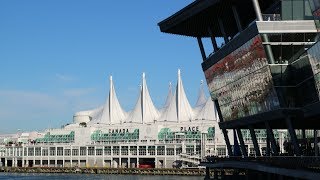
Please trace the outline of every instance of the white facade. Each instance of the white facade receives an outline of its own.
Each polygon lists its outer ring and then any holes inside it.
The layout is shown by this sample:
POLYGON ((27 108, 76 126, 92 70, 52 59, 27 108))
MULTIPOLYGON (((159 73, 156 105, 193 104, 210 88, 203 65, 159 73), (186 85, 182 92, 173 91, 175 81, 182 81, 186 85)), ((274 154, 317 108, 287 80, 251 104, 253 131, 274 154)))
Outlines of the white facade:
MULTIPOLYGON (((142 84, 137 102, 133 110, 129 113, 123 110, 118 100, 114 86, 112 77, 110 77, 110 89, 105 104, 93 110, 83 111, 75 113, 74 118, 74 123, 66 126, 61 129, 50 129, 29 138, 27 142, 18 143, 18 141, 14 141, 10 144, 0 141, 0 156, 2 164, 9 166, 63 166, 68 167, 72 166, 123 167, 139 167, 139 164, 152 164, 153 167, 163 167, 170 168, 178 161, 183 161, 196 164, 202 158, 206 155, 214 155, 225 156, 227 151, 223 136, 218 126, 218 117, 214 104, 209 97, 207 100, 201 84, 197 102, 194 108, 191 106, 184 91, 180 70, 179 69, 177 83, 174 95, 170 84, 169 91, 166 102, 162 108, 158 110, 154 105, 150 96, 147 86, 145 74, 142 75, 142 84)), ((229 139, 233 145, 233 135, 229 132, 229 139)), ((252 153, 253 146, 249 143, 248 151, 252 153)))

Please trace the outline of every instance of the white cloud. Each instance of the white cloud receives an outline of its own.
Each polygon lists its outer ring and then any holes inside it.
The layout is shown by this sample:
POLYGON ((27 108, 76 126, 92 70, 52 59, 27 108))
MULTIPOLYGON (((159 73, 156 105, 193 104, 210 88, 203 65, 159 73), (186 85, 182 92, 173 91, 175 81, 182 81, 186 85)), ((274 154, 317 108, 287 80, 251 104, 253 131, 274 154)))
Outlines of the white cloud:
POLYGON ((87 95, 94 92, 97 89, 93 88, 74 88, 72 89, 68 89, 64 90, 63 94, 66 96, 71 97, 77 97, 87 95))
POLYGON ((57 128, 64 124, 72 122, 72 115, 77 111, 93 108, 99 105, 97 102, 97 98, 93 97, 94 88, 79 88, 77 89, 71 89, 63 91, 61 94, 51 94, 33 91, 11 90, 0 90, 0 132, 12 132, 17 129, 28 130, 39 130, 51 127, 55 127, 57 128))
POLYGON ((56 78, 62 81, 73 81, 74 79, 74 78, 70 76, 57 73, 55 75, 56 78))
POLYGON ((27 91, 7 90, 0 90, 0 99, 1 105, 15 105, 24 109, 27 108, 38 108, 42 109, 47 108, 55 108, 60 107, 64 104, 63 101, 59 101, 57 98, 44 93, 27 91))
POLYGON ((58 98, 44 93, 27 91, 7 90, 0 90, 0 120, 1 126, 0 130, 10 132, 16 129, 31 130, 35 130, 47 128, 49 126, 60 126, 56 123, 63 121, 62 117, 68 114, 68 103, 58 98))

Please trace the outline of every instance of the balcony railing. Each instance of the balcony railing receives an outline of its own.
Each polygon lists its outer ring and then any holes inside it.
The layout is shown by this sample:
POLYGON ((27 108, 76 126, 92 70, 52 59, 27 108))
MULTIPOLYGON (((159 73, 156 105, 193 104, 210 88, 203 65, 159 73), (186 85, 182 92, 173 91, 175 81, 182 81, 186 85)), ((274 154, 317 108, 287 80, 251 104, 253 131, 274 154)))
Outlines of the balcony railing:
POLYGON ((279 14, 262 14, 263 21, 281 21, 281 15, 279 14))

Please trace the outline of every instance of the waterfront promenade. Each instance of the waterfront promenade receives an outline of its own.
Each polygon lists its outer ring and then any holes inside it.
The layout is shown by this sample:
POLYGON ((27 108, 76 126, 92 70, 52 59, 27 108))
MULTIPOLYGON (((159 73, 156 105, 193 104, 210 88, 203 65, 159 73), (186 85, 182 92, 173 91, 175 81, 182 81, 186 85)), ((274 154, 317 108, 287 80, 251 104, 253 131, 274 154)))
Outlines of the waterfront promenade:
MULTIPOLYGON (((18 173, 20 174, 24 173, 33 174, 49 174, 47 173, 54 174, 84 174, 117 175, 125 175, 148 176, 157 176, 170 177, 174 176, 181 177, 191 177, 204 179, 206 174, 206 170, 202 168, 180 169, 162 169, 164 168, 159 169, 155 168, 146 169, 134 168, 93 168, 95 167, 88 168, 84 168, 50 167, 18 167, 20 168, 14 167, 2 167, 0 170, 0 174, 14 173, 18 173)), ((227 169, 210 169, 210 176, 221 179, 228 179, 232 178, 239 179, 245 178, 246 173, 244 171, 240 171, 226 168, 227 169)))
POLYGON ((93 168, 95 167, 89 168, 71 168, 63 167, 65 168, 59 167, 18 167, 20 168, 12 167, 4 167, 0 169, 1 172, 16 173, 75 173, 96 174, 120 174, 141 175, 171 175, 192 176, 204 176, 205 174, 205 169, 201 169, 197 168, 193 169, 152 169, 124 168, 93 168))

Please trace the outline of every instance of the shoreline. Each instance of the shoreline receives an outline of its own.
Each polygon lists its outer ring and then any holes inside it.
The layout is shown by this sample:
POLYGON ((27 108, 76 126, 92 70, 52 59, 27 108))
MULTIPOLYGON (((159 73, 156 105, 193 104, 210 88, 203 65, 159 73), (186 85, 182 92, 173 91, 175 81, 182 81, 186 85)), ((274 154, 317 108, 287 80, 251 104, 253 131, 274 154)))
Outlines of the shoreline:
MULTIPOLYGON (((68 173, 73 174, 77 173, 82 174, 112 174, 135 175, 167 175, 188 176, 205 176, 205 169, 166 169, 160 168, 162 169, 154 168, 150 169, 132 168, 84 168, 52 167, 3 167, 1 168, 0 169, 0 173, 4 172, 5 173, 68 173)), ((212 173, 213 176, 213 170, 211 173, 212 173)))

